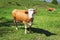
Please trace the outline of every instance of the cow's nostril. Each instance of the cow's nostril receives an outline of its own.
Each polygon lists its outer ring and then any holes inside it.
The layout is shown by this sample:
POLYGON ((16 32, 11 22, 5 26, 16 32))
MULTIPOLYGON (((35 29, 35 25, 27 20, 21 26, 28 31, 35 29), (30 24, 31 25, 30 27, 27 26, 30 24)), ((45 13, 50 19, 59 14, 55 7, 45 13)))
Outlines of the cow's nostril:
POLYGON ((31 19, 33 19, 32 17, 31 19))

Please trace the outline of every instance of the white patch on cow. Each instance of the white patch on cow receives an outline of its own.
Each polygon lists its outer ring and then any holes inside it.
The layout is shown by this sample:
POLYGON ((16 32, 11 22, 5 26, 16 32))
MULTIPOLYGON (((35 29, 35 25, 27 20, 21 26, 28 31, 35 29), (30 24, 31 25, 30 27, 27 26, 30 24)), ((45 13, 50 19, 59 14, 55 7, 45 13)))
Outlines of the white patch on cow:
POLYGON ((17 30, 18 30, 17 26, 16 29, 17 30))
POLYGON ((28 9, 28 12, 29 18, 33 18, 34 14, 34 9, 28 9))
POLYGON ((27 34, 27 25, 25 25, 25 34, 27 34))
POLYGON ((30 26, 32 26, 32 22, 31 21, 27 24, 30 26))

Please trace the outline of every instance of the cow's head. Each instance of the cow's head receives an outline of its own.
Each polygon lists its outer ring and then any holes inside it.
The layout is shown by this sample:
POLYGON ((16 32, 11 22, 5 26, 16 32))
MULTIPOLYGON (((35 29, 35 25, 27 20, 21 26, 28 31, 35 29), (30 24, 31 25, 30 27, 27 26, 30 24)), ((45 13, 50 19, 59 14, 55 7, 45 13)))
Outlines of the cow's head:
POLYGON ((28 11, 26 13, 28 14, 29 18, 33 18, 35 13, 36 13, 36 10, 34 9, 28 9, 28 11))

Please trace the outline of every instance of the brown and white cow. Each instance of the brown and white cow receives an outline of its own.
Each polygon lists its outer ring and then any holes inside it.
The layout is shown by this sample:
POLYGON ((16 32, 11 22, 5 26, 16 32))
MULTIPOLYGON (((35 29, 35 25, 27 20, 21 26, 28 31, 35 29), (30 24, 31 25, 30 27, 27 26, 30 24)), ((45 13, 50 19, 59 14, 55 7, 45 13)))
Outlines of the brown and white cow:
POLYGON ((14 9, 12 12, 13 20, 14 18, 14 23, 16 27, 16 30, 18 30, 17 23, 15 22, 19 21, 23 22, 25 27, 25 35, 27 32, 27 26, 28 24, 31 30, 32 22, 33 24, 34 15, 36 12, 36 10, 34 9, 22 10, 14 9))
POLYGON ((48 11, 55 11, 55 8, 48 8, 48 11))

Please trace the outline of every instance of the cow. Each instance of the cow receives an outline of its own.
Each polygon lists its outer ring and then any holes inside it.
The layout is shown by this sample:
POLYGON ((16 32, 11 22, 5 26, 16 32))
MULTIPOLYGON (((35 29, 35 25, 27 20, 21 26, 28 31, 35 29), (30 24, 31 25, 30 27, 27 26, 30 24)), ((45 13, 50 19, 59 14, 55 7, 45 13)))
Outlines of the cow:
MULTIPOLYGON (((12 14, 15 26, 16 26, 16 30, 18 30, 17 23, 17 21, 23 22, 24 26, 25 26, 25 34, 27 34, 27 28, 28 24, 30 28, 28 29, 31 29, 32 23, 33 25, 34 14, 36 14, 36 10, 31 8, 26 10, 22 10, 14 9, 12 12, 12 14)), ((30 30, 30 31, 31 31, 32 30, 30 30)))
POLYGON ((46 10, 51 11, 55 11, 55 9, 53 8, 49 8, 46 10))

